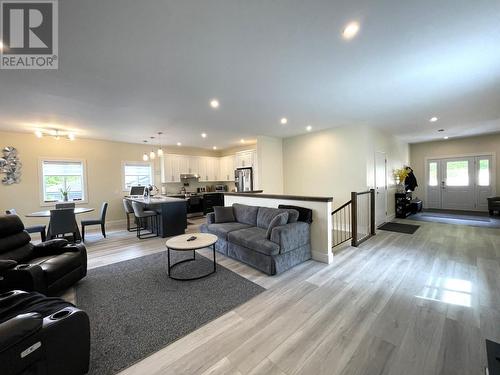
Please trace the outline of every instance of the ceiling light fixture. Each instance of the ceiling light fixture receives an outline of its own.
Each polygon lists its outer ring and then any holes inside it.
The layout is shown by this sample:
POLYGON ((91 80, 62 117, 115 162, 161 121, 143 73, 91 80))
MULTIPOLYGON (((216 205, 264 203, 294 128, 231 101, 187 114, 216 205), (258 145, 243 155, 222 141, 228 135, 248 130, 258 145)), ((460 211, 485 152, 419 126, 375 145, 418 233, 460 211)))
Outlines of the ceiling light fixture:
POLYGON ((447 136, 445 136, 444 139, 447 140, 450 138, 447 136))
POLYGON ((280 123, 283 125, 287 124, 288 120, 288 119, 284 117, 280 119, 280 123))
POLYGON ((158 135, 158 142, 159 146, 157 152, 158 157, 164 156, 163 155, 163 151, 161 141, 161 136, 163 133, 164 132, 159 132, 157 133, 158 135))
POLYGON ((177 146, 180 146, 178 147, 182 146, 182 143, 181 142, 177 142, 177 146))
MULTIPOLYGON (((148 161, 149 159, 148 155, 145 151, 143 154, 143 161, 148 161)), ((147 140, 145 140, 143 141, 146 146, 147 144, 147 140)))
POLYGON ((358 33, 360 29, 360 26, 358 22, 354 21, 352 21, 346 25, 342 33, 343 38, 347 40, 349 40, 355 37, 358 33))
POLYGON ((151 141, 152 148, 149 154, 149 158, 152 160, 154 160, 156 156, 156 153, 154 151, 153 144, 155 137, 152 136, 150 137, 151 141))
POLYGON ((446 130, 444 129, 439 129, 438 132, 443 132, 446 130))
POLYGON ((72 133, 68 133, 68 134, 67 136, 70 141, 74 141, 75 139, 75 135, 72 133))
POLYGON ((214 98, 214 100, 213 98, 210 102, 210 106, 215 109, 219 108, 219 102, 218 100, 214 98))
POLYGON ((217 147, 215 146, 213 146, 213 150, 217 150, 217 147))
POLYGON ((77 138, 76 137, 75 133, 57 129, 37 129, 33 132, 37 138, 41 138, 45 136, 52 136, 54 139, 59 140, 63 137, 69 140, 73 141, 77 138))
POLYGON ((312 129, 312 126, 310 125, 309 124, 306 128, 306 129, 309 133, 312 129))
POLYGON ((433 117, 428 120, 431 122, 437 122, 438 121, 438 117, 433 117))
POLYGON ((41 130, 37 129, 34 133, 37 138, 42 138, 43 136, 43 132, 41 130))
POLYGON ((241 139, 240 142, 240 143, 244 144, 245 143, 245 139, 241 139))
POLYGON ((207 134, 205 133, 201 133, 201 137, 204 138, 208 137, 207 136, 207 134))

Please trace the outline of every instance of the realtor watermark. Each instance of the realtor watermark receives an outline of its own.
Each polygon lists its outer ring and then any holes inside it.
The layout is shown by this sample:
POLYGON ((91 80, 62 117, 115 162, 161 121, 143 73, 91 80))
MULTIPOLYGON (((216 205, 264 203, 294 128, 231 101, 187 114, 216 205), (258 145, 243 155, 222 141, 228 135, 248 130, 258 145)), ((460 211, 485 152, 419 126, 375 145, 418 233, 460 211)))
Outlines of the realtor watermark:
POLYGON ((58 0, 36 0, 32 1, 12 0, 2 0, 0 4, 0 42, 0 69, 58 69, 58 0))

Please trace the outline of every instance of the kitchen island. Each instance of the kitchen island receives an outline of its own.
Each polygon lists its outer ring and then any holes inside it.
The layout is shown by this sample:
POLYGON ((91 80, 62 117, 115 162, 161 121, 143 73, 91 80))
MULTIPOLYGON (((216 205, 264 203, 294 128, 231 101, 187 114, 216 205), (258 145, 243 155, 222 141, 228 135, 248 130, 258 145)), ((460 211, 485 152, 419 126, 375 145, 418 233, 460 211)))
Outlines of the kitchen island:
POLYGON ((157 197, 141 198, 124 197, 133 202, 137 202, 148 207, 144 209, 157 211, 160 215, 160 225, 159 232, 162 238, 184 234, 187 226, 187 200, 183 198, 177 198, 162 196, 157 197))

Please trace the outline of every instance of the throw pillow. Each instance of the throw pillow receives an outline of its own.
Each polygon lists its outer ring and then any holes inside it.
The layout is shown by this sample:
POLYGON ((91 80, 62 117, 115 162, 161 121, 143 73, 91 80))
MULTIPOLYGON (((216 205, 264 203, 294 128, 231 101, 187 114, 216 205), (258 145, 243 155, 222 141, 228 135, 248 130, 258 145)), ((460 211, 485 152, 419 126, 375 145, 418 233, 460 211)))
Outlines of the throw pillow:
POLYGON ((234 208, 230 207, 215 206, 214 209, 215 219, 215 223, 219 223, 234 222, 235 220, 233 209, 234 208))
POLYGON ((299 216, 299 212, 295 209, 287 209, 287 210, 289 214, 288 223, 294 223, 298 221, 299 216))
POLYGON ((270 239, 273 228, 286 224, 288 220, 288 212, 284 212, 274 217, 271 221, 266 232, 266 239, 270 239))

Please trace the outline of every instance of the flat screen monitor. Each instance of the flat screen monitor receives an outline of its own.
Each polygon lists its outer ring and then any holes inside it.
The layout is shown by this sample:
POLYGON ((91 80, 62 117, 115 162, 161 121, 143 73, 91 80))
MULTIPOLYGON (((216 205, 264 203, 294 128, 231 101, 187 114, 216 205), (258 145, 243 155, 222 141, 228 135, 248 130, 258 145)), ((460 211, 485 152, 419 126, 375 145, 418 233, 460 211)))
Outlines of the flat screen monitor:
POLYGON ((144 195, 145 186, 132 186, 130 192, 129 196, 140 196, 144 195))

